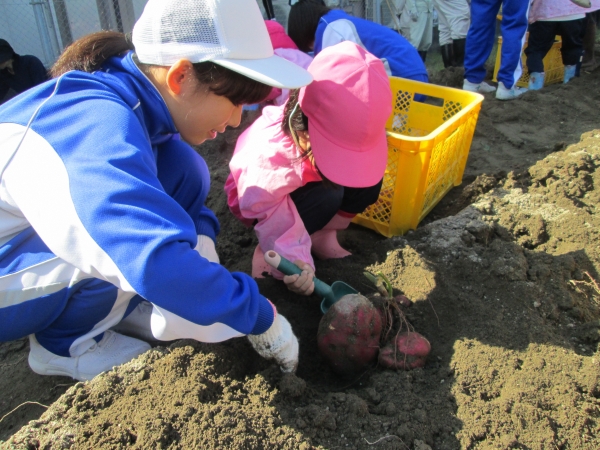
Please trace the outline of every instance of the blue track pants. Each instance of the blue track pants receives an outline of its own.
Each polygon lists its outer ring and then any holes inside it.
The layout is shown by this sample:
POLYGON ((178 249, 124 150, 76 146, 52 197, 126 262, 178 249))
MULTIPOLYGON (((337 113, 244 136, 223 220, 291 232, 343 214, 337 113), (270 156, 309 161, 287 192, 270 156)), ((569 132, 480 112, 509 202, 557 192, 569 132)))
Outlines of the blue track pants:
POLYGON ((503 83, 506 88, 512 88, 522 74, 521 56, 526 36, 528 22, 529 0, 471 0, 471 22, 466 40, 464 65, 465 69, 465 79, 473 83, 481 83, 486 75, 485 64, 490 55, 494 44, 496 17, 502 5, 502 12, 501 33, 502 37, 501 66, 498 73, 497 79, 503 83))
MULTIPOLYGON (((8 341, 34 334, 41 345, 52 353, 62 356, 79 356, 102 338, 104 331, 114 326, 134 309, 142 299, 134 293, 122 291, 112 284, 89 275, 55 256, 31 227, 18 234, 0 247, 0 341, 8 341)), ((194 218, 200 215, 209 191, 210 178, 208 166, 192 148, 170 141, 160 145, 157 159, 158 177, 166 192, 173 198, 194 218)))

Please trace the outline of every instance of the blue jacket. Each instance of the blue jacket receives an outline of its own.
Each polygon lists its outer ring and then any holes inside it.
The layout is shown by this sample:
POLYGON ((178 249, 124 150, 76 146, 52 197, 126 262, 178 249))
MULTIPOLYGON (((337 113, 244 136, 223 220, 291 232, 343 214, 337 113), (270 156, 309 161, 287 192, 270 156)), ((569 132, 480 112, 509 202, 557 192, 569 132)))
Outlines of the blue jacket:
MULTIPOLYGON (((204 206, 198 217, 191 217, 163 188, 157 176, 157 155, 168 146, 170 150, 186 144, 181 141, 166 105, 156 88, 137 67, 130 53, 122 57, 113 57, 105 63, 102 70, 92 74, 73 71, 39 85, 8 101, 0 107, 0 277, 11 271, 24 269, 3 263, 3 247, 9 238, 32 227, 54 254, 88 274, 107 281, 128 292, 135 292, 157 306, 193 323, 203 325, 222 324, 234 334, 261 334, 271 326, 274 314, 271 304, 259 293, 255 280, 243 273, 233 273, 203 258, 194 248, 201 233, 215 239, 220 227, 214 213, 204 206)), ((7 296, 0 292, 0 301, 7 296)))
POLYGON ((364 19, 353 17, 340 10, 332 10, 320 18, 315 37, 314 54, 318 54, 322 49, 343 41, 351 40, 382 60, 389 75, 421 81, 426 81, 428 77, 426 67, 417 51, 408 40, 396 32, 384 26, 364 19))

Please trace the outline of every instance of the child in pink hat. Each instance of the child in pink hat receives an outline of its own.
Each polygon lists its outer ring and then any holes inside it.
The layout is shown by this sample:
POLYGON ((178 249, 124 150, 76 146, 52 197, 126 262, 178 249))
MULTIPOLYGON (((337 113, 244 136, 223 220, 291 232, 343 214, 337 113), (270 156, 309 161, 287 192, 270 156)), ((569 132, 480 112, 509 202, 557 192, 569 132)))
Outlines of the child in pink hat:
POLYGON ((225 186, 231 211, 247 225, 254 226, 259 242, 254 255, 252 275, 257 278, 270 269, 264 263, 264 252, 274 250, 303 268, 303 275, 285 276, 271 269, 274 276, 283 279, 291 290, 308 295, 312 292, 315 267, 312 254, 321 259, 340 258, 350 255, 337 241, 337 231, 347 228, 352 218, 377 200, 387 161, 387 146, 385 124, 392 111, 392 93, 383 62, 352 42, 343 42, 325 49, 316 57, 308 68, 314 80, 310 85, 292 92, 286 104, 280 107, 271 106, 264 109, 262 116, 239 137, 230 165, 231 172, 225 186))

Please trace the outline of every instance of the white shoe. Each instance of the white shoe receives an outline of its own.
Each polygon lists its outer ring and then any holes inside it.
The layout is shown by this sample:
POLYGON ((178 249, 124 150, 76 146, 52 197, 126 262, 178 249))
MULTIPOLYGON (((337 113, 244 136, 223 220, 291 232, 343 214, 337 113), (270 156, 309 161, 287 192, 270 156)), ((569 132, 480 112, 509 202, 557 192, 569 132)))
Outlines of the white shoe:
POLYGON ((146 341, 154 341, 158 340, 153 336, 151 329, 151 318, 153 306, 149 301, 142 301, 129 315, 115 326, 111 329, 124 335, 134 337, 146 341))
POLYGON ((486 93, 495 92, 496 88, 483 81, 480 83, 473 83, 464 78, 463 86, 463 90, 474 92, 482 93, 486 93))
POLYGON ((63 357, 52 353, 41 346, 34 335, 30 335, 30 351, 28 361, 31 368, 35 373, 42 375, 51 375, 68 376, 80 381, 90 380, 101 373, 121 364, 128 362, 151 348, 148 343, 107 330, 101 341, 93 345, 83 354, 77 357, 63 357))
POLYGON ((496 92, 496 98, 500 100, 512 100, 527 92, 527 89, 514 86, 510 89, 506 88, 503 82, 498 82, 498 89, 496 92))

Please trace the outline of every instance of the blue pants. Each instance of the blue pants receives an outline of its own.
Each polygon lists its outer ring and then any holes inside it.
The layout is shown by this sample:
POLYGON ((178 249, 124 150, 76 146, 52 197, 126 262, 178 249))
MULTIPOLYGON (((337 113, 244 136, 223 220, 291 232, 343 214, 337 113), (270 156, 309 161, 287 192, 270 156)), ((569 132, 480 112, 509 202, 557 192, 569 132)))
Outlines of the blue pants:
POLYGON ((322 182, 311 182, 289 194, 295 205, 308 233, 312 234, 321 229, 332 219, 339 210, 352 214, 357 214, 362 212, 369 206, 377 201, 382 185, 383 179, 377 185, 366 188, 353 188, 338 186, 327 186, 322 182))
POLYGON ((486 75, 485 64, 493 48, 495 36, 495 21, 501 5, 502 13, 501 32, 502 38, 501 65, 497 77, 498 81, 502 82, 506 88, 512 88, 522 74, 521 55, 525 40, 528 23, 529 0, 471 0, 471 22, 466 40, 464 65, 465 69, 465 79, 472 83, 481 83, 486 75))
MULTIPOLYGON (((55 256, 32 228, 27 228, 0 247, 0 341, 8 341, 34 334, 41 345, 51 352, 60 356, 79 356, 103 337, 103 332, 114 326, 134 309, 142 299, 134 293, 122 291, 110 283, 93 277, 55 256)), ((157 161, 158 177, 165 191, 185 209, 192 218, 198 217, 202 212, 210 188, 210 175, 206 163, 193 149, 176 141, 169 141, 159 146, 157 161)))

